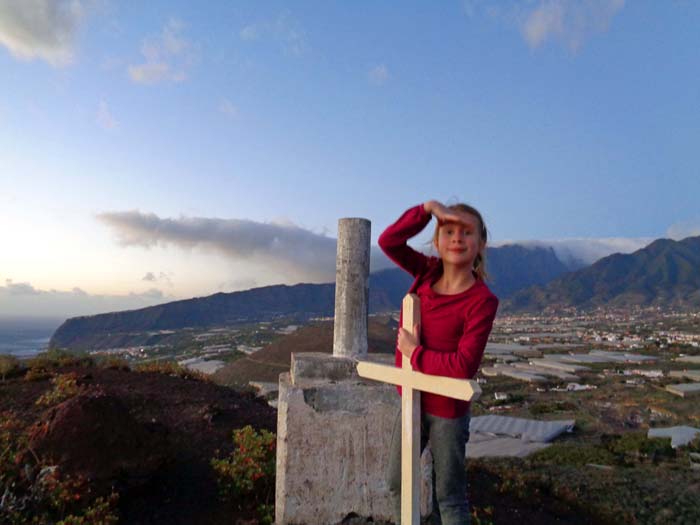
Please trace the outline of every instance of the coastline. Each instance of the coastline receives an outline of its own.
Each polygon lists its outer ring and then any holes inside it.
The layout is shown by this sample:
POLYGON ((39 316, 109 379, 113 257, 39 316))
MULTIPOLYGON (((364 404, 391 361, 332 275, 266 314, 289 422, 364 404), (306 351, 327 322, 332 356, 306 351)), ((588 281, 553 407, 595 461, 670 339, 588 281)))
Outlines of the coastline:
POLYGON ((11 318, 5 317, 0 319, 0 354, 13 356, 21 360, 28 360, 42 352, 46 352, 51 336, 64 320, 53 318, 35 318, 19 317, 11 318))

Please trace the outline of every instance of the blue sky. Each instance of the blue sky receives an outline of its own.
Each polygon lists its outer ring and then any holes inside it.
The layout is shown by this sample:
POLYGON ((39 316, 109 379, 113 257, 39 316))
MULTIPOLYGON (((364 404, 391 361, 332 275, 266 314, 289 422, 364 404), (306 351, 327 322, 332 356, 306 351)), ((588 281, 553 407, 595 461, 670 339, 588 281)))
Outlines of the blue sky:
POLYGON ((335 2, 118 2, 110 0, 10 0, 0 3, 0 109, 0 316, 12 313, 64 316, 140 306, 168 300, 282 282, 331 281, 337 218, 358 215, 373 221, 373 239, 408 206, 432 198, 473 203, 484 213, 495 244, 504 241, 585 239, 580 246, 607 238, 609 250, 637 248, 653 237, 700 235, 700 31, 700 4, 692 1, 634 2, 618 0, 335 2))

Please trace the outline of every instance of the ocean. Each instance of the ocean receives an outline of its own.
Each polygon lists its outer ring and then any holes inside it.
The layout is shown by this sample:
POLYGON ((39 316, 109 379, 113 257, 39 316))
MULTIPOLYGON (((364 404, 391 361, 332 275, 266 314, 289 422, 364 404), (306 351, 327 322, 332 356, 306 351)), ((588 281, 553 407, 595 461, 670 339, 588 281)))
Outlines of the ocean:
POLYGON ((0 354, 10 354, 20 358, 27 358, 46 350, 50 338, 53 333, 63 321, 63 319, 35 318, 10 318, 0 317, 0 354))

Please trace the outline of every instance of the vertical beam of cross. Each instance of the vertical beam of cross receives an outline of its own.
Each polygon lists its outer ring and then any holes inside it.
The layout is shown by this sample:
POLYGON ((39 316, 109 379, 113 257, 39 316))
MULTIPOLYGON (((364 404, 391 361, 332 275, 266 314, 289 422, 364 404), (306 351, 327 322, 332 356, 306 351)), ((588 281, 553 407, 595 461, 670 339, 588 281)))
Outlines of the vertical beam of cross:
MULTIPOLYGON (((420 497, 420 472, 418 468, 413 468, 414 463, 419 463, 420 459, 421 419, 421 392, 406 384, 402 388, 402 447, 401 456, 402 460, 401 509, 401 524, 419 525, 420 513, 419 509, 420 497)), ((417 294, 407 294, 404 298, 402 308, 402 327, 416 337, 415 328, 420 322, 420 302, 417 294)), ((409 357, 402 355, 402 369, 409 371, 413 369, 409 357)))

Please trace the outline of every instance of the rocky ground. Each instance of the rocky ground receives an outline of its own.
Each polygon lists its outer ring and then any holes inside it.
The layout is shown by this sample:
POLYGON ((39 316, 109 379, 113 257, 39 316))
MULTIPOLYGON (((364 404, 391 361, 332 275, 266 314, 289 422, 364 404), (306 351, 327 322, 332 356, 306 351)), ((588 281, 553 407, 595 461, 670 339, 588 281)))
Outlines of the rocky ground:
MULTIPOLYGON (((210 462, 213 457, 226 455, 233 450, 232 431, 251 424, 254 428, 276 431, 276 411, 254 395, 183 374, 129 371, 121 366, 101 366, 77 360, 71 364, 52 367, 32 378, 23 370, 0 380, 0 460, 8 458, 2 440, 22 432, 28 439, 15 458, 24 475, 36 478, 39 466, 57 465, 63 473, 90 479, 91 497, 117 490, 119 524, 215 524, 253 525, 261 522, 253 506, 237 506, 219 500, 216 478, 210 462), (68 375, 75 377, 78 392, 56 403, 36 404, 42 396, 57 389, 50 379, 68 375), (19 429, 6 430, 10 412, 21 424, 19 429)), ((578 454, 602 451, 572 441, 571 446, 562 445, 560 452, 537 460, 481 460, 468 462, 470 495, 476 524, 538 523, 670 523, 693 522, 700 514, 696 501, 700 488, 697 472, 690 470, 678 459, 656 464, 644 459, 627 466, 614 464, 601 470, 584 466, 593 460, 577 461, 578 454)), ((367 524, 373 521, 349 515, 344 524, 367 524)), ((0 494, 1 499, 4 466, 0 461, 0 494)), ((0 504, 0 523, 23 523, 4 519, 0 504)), ((97 525, 103 521, 79 522, 97 525)))
POLYGON ((31 451, 26 451, 20 460, 32 465, 35 454, 45 464, 59 464, 64 473, 84 476, 92 480, 91 491, 103 493, 113 486, 120 494, 119 507, 120 523, 137 524, 230 524, 248 516, 219 501, 216 480, 209 461, 218 453, 227 454, 233 449, 232 430, 248 425, 275 431, 276 412, 262 400, 210 382, 174 377, 159 373, 132 372, 127 370, 69 366, 52 370, 53 375, 75 373, 85 392, 48 409, 35 403, 51 386, 48 379, 27 382, 22 376, 0 382, 0 414, 12 410, 27 424, 31 451))
MULTIPOLYGON (((314 352, 333 353, 333 321, 325 321, 317 321, 301 327, 293 333, 280 338, 258 351, 248 356, 240 358, 218 370, 212 377, 213 381, 226 386, 244 386, 250 381, 277 382, 280 373, 289 371, 292 351, 298 353, 314 352)), ((387 315, 369 317, 368 323, 368 353, 386 353, 393 354, 396 337, 397 322, 387 315)))
MULTIPOLYGON (((30 444, 18 460, 32 465, 36 456, 45 464, 58 464, 64 473, 91 479, 92 494, 106 494, 114 488, 120 493, 118 512, 122 524, 206 524, 257 523, 255 512, 238 509, 220 500, 210 461, 217 453, 226 454, 232 450, 231 430, 248 425, 275 431, 276 411, 259 399, 210 382, 167 375, 90 366, 64 366, 51 370, 51 375, 75 374, 82 393, 49 408, 36 404, 37 399, 52 388, 49 377, 31 381, 20 375, 0 382, 0 413, 14 412, 25 424, 30 444)), ((492 474, 481 470, 471 472, 471 492, 473 501, 485 523, 509 523, 513 520, 531 523, 585 523, 559 507, 555 514, 540 502, 536 505, 499 494, 492 474)), ((369 520, 349 516, 345 523, 373 523, 369 520)))

